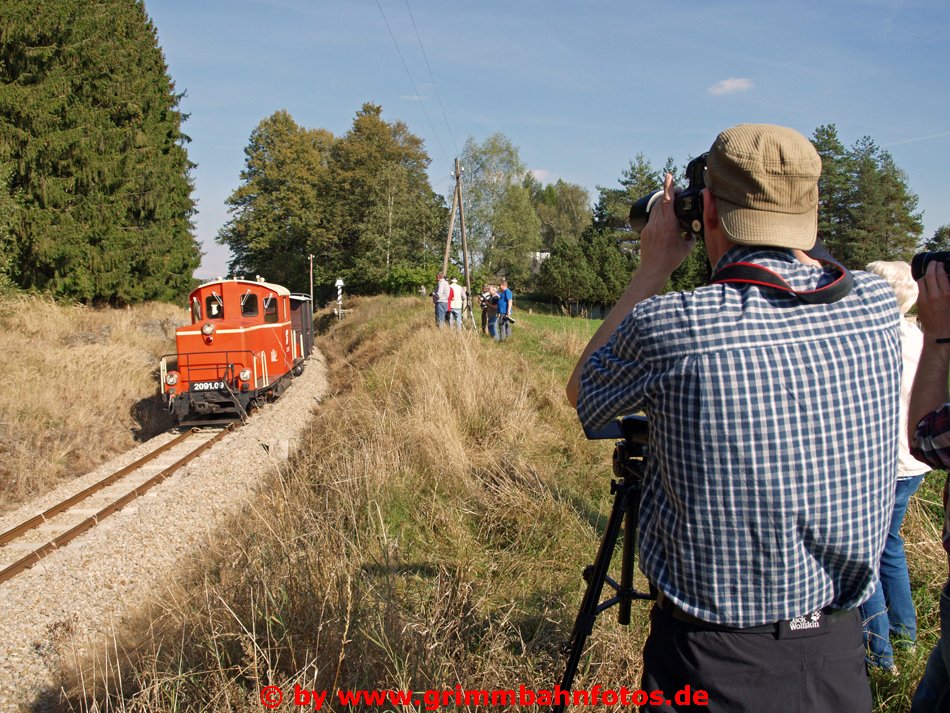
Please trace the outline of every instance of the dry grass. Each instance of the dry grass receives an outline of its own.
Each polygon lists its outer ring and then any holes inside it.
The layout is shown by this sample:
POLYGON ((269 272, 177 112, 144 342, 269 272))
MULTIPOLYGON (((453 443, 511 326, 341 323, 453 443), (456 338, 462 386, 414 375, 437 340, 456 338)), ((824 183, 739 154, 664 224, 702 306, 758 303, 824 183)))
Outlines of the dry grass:
MULTIPOLYGON (((553 687, 564 664, 557 648, 568 637, 582 589, 581 570, 593 558, 607 500, 610 447, 585 442, 553 376, 511 350, 477 337, 433 330, 419 301, 359 301, 352 316, 319 342, 329 359, 337 395, 320 409, 300 457, 261 499, 257 510, 240 520, 210 548, 207 572, 196 574, 151 611, 73 685, 78 708, 138 710, 258 710, 257 694, 267 684, 324 689, 404 688, 411 689, 553 687)), ((577 684, 623 685, 637 680, 644 619, 626 631, 605 616, 577 684)))
POLYGON ((947 475, 942 471, 932 471, 910 503, 902 528, 912 589, 918 617, 918 639, 915 651, 895 650, 895 660, 900 672, 899 677, 891 677, 876 670, 872 671, 872 689, 875 695, 876 711, 897 713, 908 710, 918 683, 923 675, 927 659, 939 636, 939 593, 947 578, 947 556, 941 545, 940 529, 943 520, 942 489, 947 475))
POLYGON ((126 450, 164 425, 157 410, 157 357, 174 349, 174 327, 188 320, 183 309, 167 304, 145 304, 126 310, 88 308, 80 305, 65 305, 42 297, 0 297, 0 331, 3 335, 0 353, 0 501, 3 509, 48 490, 63 478, 84 473, 103 461, 126 450))
MULTIPOLYGON (((331 692, 325 709, 342 710, 331 698, 338 689, 450 689, 549 688, 559 681, 563 660, 557 647, 568 638, 583 588, 579 573, 593 558, 609 504, 609 444, 585 442, 561 391, 573 358, 586 340, 543 318, 521 318, 515 341, 503 345, 430 327, 429 310, 417 299, 357 301, 353 314, 322 337, 319 346, 328 357, 335 395, 320 408, 301 452, 259 500, 256 508, 215 537, 204 565, 174 587, 96 659, 84 662, 67 699, 73 710, 198 711, 260 711, 260 688, 275 683, 292 695, 294 685, 331 692)), ((901 680, 874 681, 878 711, 904 711, 935 637, 935 595, 946 574, 934 525, 940 516, 933 483, 929 483, 908 513, 908 546, 921 615, 921 642, 915 659, 903 661, 901 680)), ((618 627, 613 610, 599 619, 574 686, 616 688, 638 682, 647 606, 635 605, 632 626, 618 627)), ((591 326, 576 322, 586 336, 591 326)))

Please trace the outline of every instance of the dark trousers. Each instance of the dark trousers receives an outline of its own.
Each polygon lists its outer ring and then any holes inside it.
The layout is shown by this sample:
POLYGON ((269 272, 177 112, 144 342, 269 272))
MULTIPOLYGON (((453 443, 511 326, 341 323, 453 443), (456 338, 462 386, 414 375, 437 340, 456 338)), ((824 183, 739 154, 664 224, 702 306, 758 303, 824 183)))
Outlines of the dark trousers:
POLYGON ((799 638, 782 638, 775 632, 746 633, 716 630, 680 621, 655 606, 651 613, 651 630, 643 651, 644 671, 641 686, 644 691, 662 690, 668 705, 642 707, 642 711, 719 711, 761 713, 870 713, 872 706, 871 692, 865 668, 861 618, 857 611, 839 613, 826 619, 827 633, 799 638), (699 689, 708 695, 708 706, 678 705, 674 695, 688 687, 693 694, 699 689))
POLYGON ((911 713, 945 713, 950 710, 950 581, 948 581, 941 592, 939 605, 940 619, 940 638, 929 656, 923 677, 918 686, 911 708, 911 713))

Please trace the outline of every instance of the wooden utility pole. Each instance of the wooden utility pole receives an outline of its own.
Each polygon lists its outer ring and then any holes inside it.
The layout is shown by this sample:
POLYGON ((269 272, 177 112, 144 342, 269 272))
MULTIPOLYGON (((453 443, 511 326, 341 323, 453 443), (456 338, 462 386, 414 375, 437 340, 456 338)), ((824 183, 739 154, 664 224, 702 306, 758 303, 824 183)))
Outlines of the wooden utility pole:
MULTIPOLYGON (((447 237, 445 248, 442 270, 443 274, 447 273, 450 249, 459 197, 459 193, 458 178, 456 180, 456 186, 453 194, 453 198, 447 237)), ((458 166, 458 161, 456 159, 456 166, 458 166)), ((457 172, 459 167, 456 167, 457 172)))
POLYGON ((463 170, 458 159, 455 159, 455 183, 450 220, 444 255, 442 272, 447 274, 449 256, 454 228, 456 209, 458 210, 463 254, 463 268, 465 280, 466 296, 465 314, 463 320, 467 317, 471 322, 473 329, 477 329, 472 310, 472 292, 466 231, 465 227, 461 177, 463 170))
POLYGON ((310 291, 311 309, 314 309, 314 305, 313 301, 314 295, 313 268, 313 263, 314 255, 309 253, 309 269, 310 291))

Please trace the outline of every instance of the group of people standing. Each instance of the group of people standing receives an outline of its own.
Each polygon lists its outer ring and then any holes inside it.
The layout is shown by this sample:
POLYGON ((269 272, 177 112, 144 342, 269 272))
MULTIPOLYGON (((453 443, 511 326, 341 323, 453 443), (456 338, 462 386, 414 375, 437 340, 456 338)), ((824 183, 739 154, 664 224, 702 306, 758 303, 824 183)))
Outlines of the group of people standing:
MULTIPOLYGON (((498 341, 505 341, 511 334, 511 325, 516 321, 512 318, 513 294, 505 278, 496 286, 485 283, 478 299, 481 310, 481 332, 498 341)), ((446 324, 462 329, 462 316, 468 307, 468 295, 465 287, 458 284, 457 278, 446 279, 445 274, 439 271, 435 290, 431 294, 434 306, 436 326, 441 327, 446 324)))
POLYGON ((466 307, 468 299, 466 288, 458 283, 457 278, 453 277, 450 281, 446 280, 444 273, 438 272, 436 288, 431 294, 435 310, 435 317, 437 328, 445 325, 454 326, 458 329, 462 330, 462 316, 466 307))
POLYGON ((486 283, 479 297, 479 302, 481 309, 481 329, 483 333, 498 341, 505 341, 511 334, 511 326, 514 322, 512 317, 513 295, 506 280, 502 280, 498 286, 486 283))

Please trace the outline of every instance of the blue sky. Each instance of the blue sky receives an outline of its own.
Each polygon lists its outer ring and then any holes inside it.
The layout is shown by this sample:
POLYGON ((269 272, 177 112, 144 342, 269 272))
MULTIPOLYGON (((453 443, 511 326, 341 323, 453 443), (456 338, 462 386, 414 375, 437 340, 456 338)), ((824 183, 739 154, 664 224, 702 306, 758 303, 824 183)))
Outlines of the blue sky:
POLYGON ((950 3, 945 0, 743 1, 672 2, 464 0, 145 0, 178 91, 188 92, 182 104, 191 160, 196 162, 197 234, 206 253, 197 277, 224 275, 229 254, 213 239, 228 217, 224 200, 238 186, 249 134, 261 119, 284 108, 303 126, 344 134, 364 101, 380 104, 387 121, 402 120, 424 140, 432 162, 429 172, 434 190, 451 197, 451 165, 469 135, 480 141, 500 131, 518 145, 522 159, 544 183, 562 179, 585 186, 596 200, 596 185, 614 186, 629 161, 640 151, 659 168, 670 155, 680 164, 708 148, 718 131, 743 121, 789 125, 809 137, 818 125, 834 123, 846 147, 866 134, 891 153, 920 199, 926 239, 950 218, 950 3))

